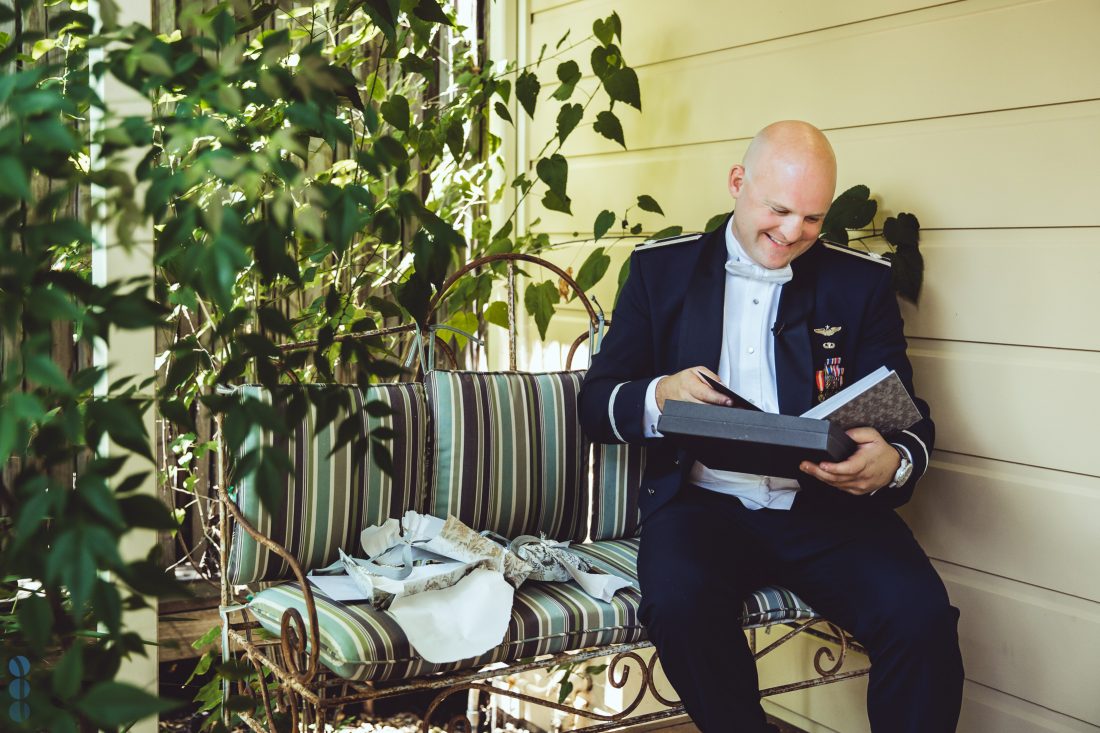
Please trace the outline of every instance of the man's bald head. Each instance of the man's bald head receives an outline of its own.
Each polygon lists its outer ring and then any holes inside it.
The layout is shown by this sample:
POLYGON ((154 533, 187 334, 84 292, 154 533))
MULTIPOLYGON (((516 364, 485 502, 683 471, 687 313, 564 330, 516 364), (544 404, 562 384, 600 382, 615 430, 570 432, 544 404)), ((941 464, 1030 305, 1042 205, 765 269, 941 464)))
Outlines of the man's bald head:
POLYGON ((755 136, 746 150, 743 162, 732 167, 728 183, 731 195, 737 202, 733 223, 733 234, 746 253, 761 266, 774 269, 783 267, 810 248, 816 239, 835 191, 836 181, 836 160, 830 144, 822 132, 808 123, 799 121, 782 121, 767 126, 755 136))
POLYGON ((836 158, 829 141, 819 129, 803 121, 790 120, 771 123, 755 135, 745 152, 742 165, 751 178, 756 168, 775 166, 795 167, 804 174, 816 176, 830 182, 835 191, 836 173, 836 158))

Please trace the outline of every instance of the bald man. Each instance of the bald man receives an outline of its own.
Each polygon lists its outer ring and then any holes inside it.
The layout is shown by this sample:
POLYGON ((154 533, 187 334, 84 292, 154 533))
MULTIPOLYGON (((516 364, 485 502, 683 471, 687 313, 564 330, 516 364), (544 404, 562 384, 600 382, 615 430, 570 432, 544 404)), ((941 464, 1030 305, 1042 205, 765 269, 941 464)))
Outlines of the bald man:
POLYGON ((858 449, 842 463, 801 463, 799 480, 708 469, 663 439, 656 424, 667 399, 729 404, 698 375, 712 376, 765 411, 797 416, 830 394, 883 366, 895 370, 912 395, 912 375, 888 261, 817 240, 836 185, 836 160, 825 135, 806 122, 786 121, 768 126, 751 141, 742 162, 731 168, 727 184, 736 209, 723 226, 708 234, 676 237, 636 246, 608 334, 587 375, 580 394, 581 424, 594 442, 643 444, 648 449, 639 499, 642 530, 638 567, 643 599, 640 614, 669 678, 701 731, 759 733, 770 730, 759 701, 756 667, 737 619, 746 596, 764 585, 788 587, 822 615, 846 629, 870 651, 868 714, 874 733, 945 733, 956 729, 964 674, 957 639, 958 614, 928 559, 894 509, 906 502, 926 469, 935 431, 926 402, 914 398, 923 418, 908 430, 884 436, 870 426, 849 431, 858 449))

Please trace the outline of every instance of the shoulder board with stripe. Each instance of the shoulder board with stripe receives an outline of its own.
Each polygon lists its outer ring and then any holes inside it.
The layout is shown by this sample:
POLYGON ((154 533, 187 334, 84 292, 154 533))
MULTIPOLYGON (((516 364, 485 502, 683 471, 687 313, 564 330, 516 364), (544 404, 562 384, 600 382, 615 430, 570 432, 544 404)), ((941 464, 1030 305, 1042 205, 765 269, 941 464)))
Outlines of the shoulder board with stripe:
POLYGON ((672 237, 658 240, 643 242, 635 247, 635 251, 639 251, 658 248, 662 247, 696 240, 703 236, 700 232, 696 234, 672 237))
POLYGON ((823 245, 830 249, 860 258, 886 266, 890 267, 892 263, 880 255, 874 253, 858 251, 842 245, 835 244, 822 240, 823 245))

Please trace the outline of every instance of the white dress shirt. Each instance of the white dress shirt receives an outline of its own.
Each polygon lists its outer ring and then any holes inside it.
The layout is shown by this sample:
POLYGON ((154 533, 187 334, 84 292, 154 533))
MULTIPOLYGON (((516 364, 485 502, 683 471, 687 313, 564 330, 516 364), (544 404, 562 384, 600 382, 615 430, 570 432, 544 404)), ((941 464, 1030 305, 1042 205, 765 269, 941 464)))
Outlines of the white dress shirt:
MULTIPOLYGON (((782 282, 751 279, 734 274, 727 268, 725 282, 722 345, 718 373, 723 383, 765 412, 779 413, 774 356, 774 341, 771 331, 777 315, 782 282)), ((703 488, 735 496, 749 509, 790 509, 799 488, 798 481, 791 479, 709 469, 696 461, 690 472, 690 482, 703 488)), ((643 425, 646 437, 662 437, 655 427, 661 411, 657 408, 655 392, 659 376, 648 385, 643 425)), ((725 232, 728 261, 744 263, 762 269, 744 251, 732 234, 732 218, 725 232)))

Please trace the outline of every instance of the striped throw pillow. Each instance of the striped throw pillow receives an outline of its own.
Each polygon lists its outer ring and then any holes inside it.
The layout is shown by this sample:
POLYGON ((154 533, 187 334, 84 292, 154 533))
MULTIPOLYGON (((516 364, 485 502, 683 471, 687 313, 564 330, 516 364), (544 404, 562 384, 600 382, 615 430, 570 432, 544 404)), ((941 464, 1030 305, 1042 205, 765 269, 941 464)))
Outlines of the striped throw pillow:
MULTIPOLYGON (((292 468, 277 491, 277 511, 271 512, 261 504, 255 473, 237 483, 235 500, 245 517, 261 532, 286 548, 305 570, 322 567, 338 559, 338 548, 359 555, 359 534, 363 528, 403 514, 407 509, 420 509, 424 495, 427 441, 426 408, 422 384, 384 384, 367 387, 323 385, 288 388, 344 391, 347 405, 336 408, 336 418, 318 430, 319 408, 311 401, 302 418, 290 426, 290 435, 279 436, 255 426, 242 445, 237 460, 260 446, 285 451, 292 468), (392 431, 395 437, 386 441, 392 460, 392 473, 388 475, 370 454, 363 456, 354 440, 333 452, 341 426, 351 416, 355 436, 362 438, 383 427, 392 431), (364 409, 367 404, 379 402, 388 410, 364 409)), ((240 526, 234 526, 227 571, 231 583, 242 584, 290 577, 289 564, 251 538, 240 526)), ((242 396, 268 403, 285 419, 290 393, 282 394, 275 401, 267 390, 258 386, 241 387, 242 396)))
POLYGON ((638 502, 640 486, 645 465, 645 450, 640 446, 628 444, 595 444, 593 448, 592 481, 593 503, 591 530, 592 541, 627 538, 637 536, 640 532, 640 519, 638 502))
POLYGON ((554 540, 584 540, 587 530, 589 505, 588 476, 588 445, 579 426, 577 397, 584 372, 564 372, 540 374, 439 371, 429 373, 426 384, 430 414, 433 466, 428 511, 438 517, 453 515, 476 530, 491 530, 509 538, 542 532, 554 540))

